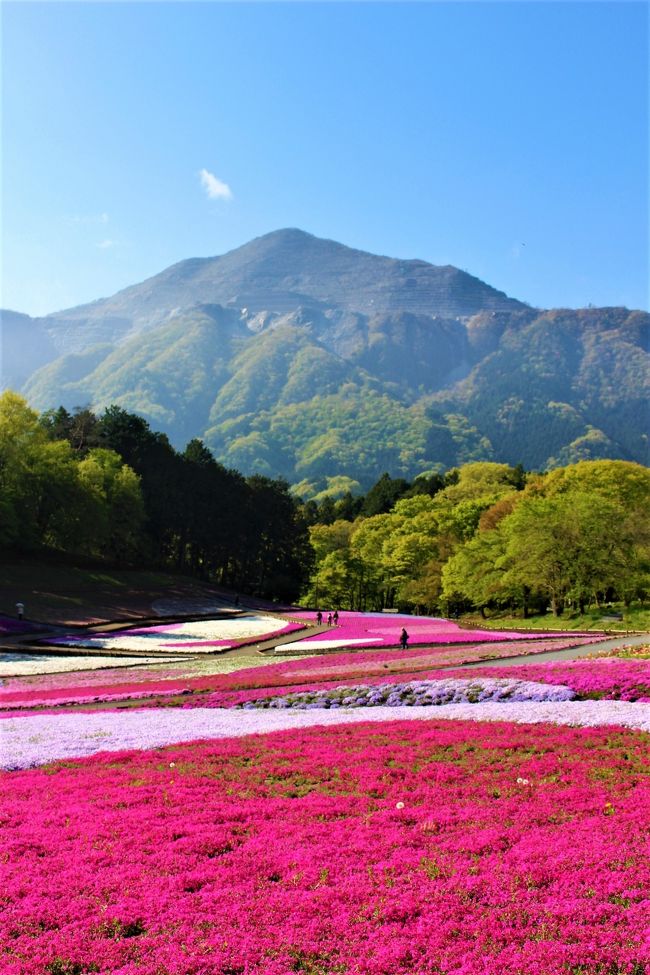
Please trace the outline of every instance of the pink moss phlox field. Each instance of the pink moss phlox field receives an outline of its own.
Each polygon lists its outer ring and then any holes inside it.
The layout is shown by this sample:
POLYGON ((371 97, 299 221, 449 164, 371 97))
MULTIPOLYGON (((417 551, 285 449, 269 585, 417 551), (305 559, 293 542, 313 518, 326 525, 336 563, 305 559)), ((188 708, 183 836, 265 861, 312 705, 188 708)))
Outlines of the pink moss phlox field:
POLYGON ((582 698, 650 702, 650 659, 602 658, 601 659, 535 663, 519 666, 490 667, 446 672, 446 676, 463 677, 495 677, 525 679, 536 682, 567 685, 582 698))
POLYGON ((342 652, 309 658, 279 660, 277 664, 260 666, 222 675, 166 679, 151 671, 151 679, 143 683, 141 672, 129 680, 116 680, 114 670, 104 685, 104 672, 96 672, 80 681, 78 674, 49 676, 41 682, 40 678, 31 678, 28 687, 24 679, 18 684, 11 678, 0 689, 0 710, 68 704, 139 699, 151 696, 175 696, 185 691, 195 693, 300 685, 302 689, 310 689, 315 681, 339 681, 385 677, 389 673, 430 676, 429 671, 444 665, 534 653, 591 643, 593 638, 572 637, 565 640, 539 641, 521 643, 509 642, 428 650, 400 651, 393 650, 342 652))
MULTIPOLYGON (((363 613, 343 611, 339 615, 338 624, 329 631, 307 637, 299 644, 321 643, 330 639, 334 641, 349 641, 358 646, 398 646, 400 639, 400 633, 403 626, 408 629, 411 645, 424 644, 447 644, 549 638, 552 634, 545 633, 487 630, 463 628, 449 619, 378 613, 363 613)), ((296 613, 298 618, 313 622, 315 616, 314 612, 296 613)), ((567 637, 573 634, 558 632, 557 638, 567 637)))
MULTIPOLYGON (((627 660, 614 658, 597 659, 560 662, 532 663, 527 665, 462 669, 436 669, 411 673, 386 674, 364 678, 364 683, 371 685, 409 680, 446 680, 450 678, 511 678, 570 687, 581 698, 650 702, 650 660, 627 660)), ((217 691, 201 701, 203 706, 229 707, 242 704, 255 698, 270 697, 278 694, 299 693, 317 689, 329 689, 342 684, 354 684, 355 680, 350 678, 339 681, 316 682, 236 691, 217 691)))
POLYGON ((487 724, 430 721, 303 730, 103 756, 0 777, 3 841, 0 969, 4 975, 77 975, 93 972, 127 975, 451 975, 646 975, 649 969, 650 791, 647 776, 650 736, 614 728, 582 729, 487 724))
POLYGON ((274 668, 253 668, 229 677, 237 679, 240 687, 252 686, 261 679, 265 680, 264 687, 274 676, 290 678, 327 679, 334 676, 357 676, 362 677, 388 669, 395 672, 414 671, 428 667, 485 659, 497 659, 503 655, 518 656, 590 644, 594 641, 593 637, 572 637, 562 640, 537 640, 533 643, 525 642, 508 642, 486 645, 480 644, 443 649, 390 650, 347 652, 282 661, 274 668))

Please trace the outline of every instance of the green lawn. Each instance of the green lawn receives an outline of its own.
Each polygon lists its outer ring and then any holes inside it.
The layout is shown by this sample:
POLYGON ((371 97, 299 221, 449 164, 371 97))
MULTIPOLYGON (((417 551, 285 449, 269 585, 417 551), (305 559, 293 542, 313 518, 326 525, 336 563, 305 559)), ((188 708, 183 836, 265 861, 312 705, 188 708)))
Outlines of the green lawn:
POLYGON ((555 617, 550 614, 532 616, 527 619, 505 613, 488 613, 488 618, 484 619, 477 613, 464 615, 459 621, 487 628, 505 628, 543 630, 581 631, 602 630, 620 632, 635 631, 650 632, 650 607, 646 604, 637 603, 626 609, 622 604, 598 608, 593 607, 583 614, 567 610, 560 617, 555 617), (605 618, 614 613, 622 613, 623 620, 609 620, 605 618))

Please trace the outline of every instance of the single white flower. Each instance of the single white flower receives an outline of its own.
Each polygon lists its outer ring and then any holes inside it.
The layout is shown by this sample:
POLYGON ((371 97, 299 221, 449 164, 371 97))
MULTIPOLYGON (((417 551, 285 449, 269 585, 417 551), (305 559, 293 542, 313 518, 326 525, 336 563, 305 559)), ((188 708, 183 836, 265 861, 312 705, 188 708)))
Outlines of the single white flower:
POLYGON ((400 810, 404 808, 404 802, 400 802, 402 801, 396 803, 396 809, 400 810))

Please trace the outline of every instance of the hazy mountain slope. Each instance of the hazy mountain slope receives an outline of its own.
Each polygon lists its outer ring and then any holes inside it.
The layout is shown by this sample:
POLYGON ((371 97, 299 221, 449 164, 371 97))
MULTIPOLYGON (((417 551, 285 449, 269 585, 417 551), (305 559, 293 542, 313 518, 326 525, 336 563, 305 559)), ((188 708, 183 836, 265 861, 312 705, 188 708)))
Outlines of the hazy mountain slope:
POLYGON ((456 410, 481 427, 500 459, 512 463, 521 461, 531 466, 545 466, 589 456, 613 456, 647 462, 649 372, 647 346, 650 315, 625 309, 585 309, 542 312, 523 327, 503 329, 496 349, 479 362, 468 377, 457 384, 453 392, 435 395, 436 412, 456 410))
MULTIPOLYGON (((204 430, 215 391, 228 377, 228 362, 248 335, 237 313, 214 306, 205 306, 183 314, 141 337, 135 337, 104 355, 97 366, 76 383, 68 383, 63 390, 68 404, 91 403, 97 410, 115 403, 146 417, 155 429, 168 433, 175 443, 183 444, 204 430)), ((57 394, 51 387, 47 393, 43 388, 44 369, 25 387, 25 393, 36 408, 45 409, 57 394)))
POLYGON ((0 388, 20 388, 31 374, 51 361, 58 355, 58 351, 48 332, 39 319, 34 319, 27 315, 9 310, 0 310, 0 388))
POLYGON ((96 388, 91 379, 100 364, 111 354, 113 348, 109 343, 93 347, 82 353, 71 353, 58 357, 34 373, 24 385, 22 390, 32 406, 40 410, 53 408, 55 397, 57 405, 62 405, 69 410, 92 403, 96 398, 96 388))
POLYGON ((245 471, 253 470, 285 476, 292 481, 323 478, 341 472, 367 486, 384 470, 413 475, 431 466, 425 460, 426 433, 429 425, 421 408, 405 406, 390 396, 370 387, 346 383, 334 395, 317 395, 306 401, 282 406, 257 414, 248 414, 214 426, 206 430, 205 441, 224 463, 245 471))

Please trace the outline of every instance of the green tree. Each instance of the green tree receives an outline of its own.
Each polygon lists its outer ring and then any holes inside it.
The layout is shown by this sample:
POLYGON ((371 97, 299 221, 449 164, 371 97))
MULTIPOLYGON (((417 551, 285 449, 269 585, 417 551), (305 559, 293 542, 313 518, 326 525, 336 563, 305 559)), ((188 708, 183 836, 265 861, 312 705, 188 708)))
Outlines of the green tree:
POLYGON ((552 496, 525 498, 502 524, 507 536, 507 553, 512 581, 540 592, 549 600, 553 613, 559 614, 568 598, 582 607, 592 599, 599 599, 609 590, 626 592, 631 575, 638 579, 647 556, 648 546, 647 527, 640 536, 641 525, 636 513, 629 514, 622 506, 601 496, 580 491, 573 491, 552 496))
POLYGON ((3 518, 0 528, 0 543, 26 549, 46 544, 58 545, 66 535, 70 526, 70 515, 74 510, 78 489, 75 465, 70 445, 65 441, 50 441, 36 414, 22 397, 12 391, 5 391, 0 397, 0 490, 3 518))
POLYGON ((510 564, 506 555, 507 540, 503 531, 495 529, 480 531, 457 550, 442 568, 442 594, 448 605, 464 603, 478 607, 484 616, 484 609, 491 605, 502 605, 510 601, 523 601, 524 587, 513 583, 509 572, 510 564))
POLYGON ((82 550, 122 561, 132 559, 139 551, 145 514, 139 478, 132 469, 123 463, 121 457, 113 451, 101 447, 90 451, 77 467, 79 480, 84 490, 84 507, 86 516, 83 520, 82 550))
POLYGON ((368 518, 378 514, 386 513, 392 509, 395 504, 410 488, 409 482, 402 478, 391 478, 388 473, 384 473, 366 495, 360 512, 368 518))

